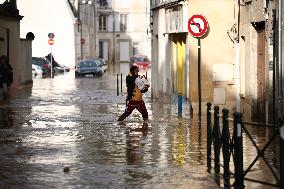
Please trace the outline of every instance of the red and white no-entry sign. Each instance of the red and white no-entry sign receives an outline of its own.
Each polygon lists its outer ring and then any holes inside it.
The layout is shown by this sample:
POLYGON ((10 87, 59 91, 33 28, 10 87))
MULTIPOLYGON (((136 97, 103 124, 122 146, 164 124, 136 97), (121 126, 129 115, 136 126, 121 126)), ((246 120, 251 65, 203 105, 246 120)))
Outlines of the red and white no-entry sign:
POLYGON ((81 38, 80 42, 82 43, 80 44, 85 44, 85 39, 83 38, 81 38))
POLYGON ((193 37, 201 37, 205 34, 206 34, 208 27, 208 23, 206 19, 203 15, 193 15, 188 21, 188 28, 189 34, 190 32, 193 37))
POLYGON ((51 38, 49 38, 48 43, 49 45, 53 45, 54 44, 54 40, 51 38))

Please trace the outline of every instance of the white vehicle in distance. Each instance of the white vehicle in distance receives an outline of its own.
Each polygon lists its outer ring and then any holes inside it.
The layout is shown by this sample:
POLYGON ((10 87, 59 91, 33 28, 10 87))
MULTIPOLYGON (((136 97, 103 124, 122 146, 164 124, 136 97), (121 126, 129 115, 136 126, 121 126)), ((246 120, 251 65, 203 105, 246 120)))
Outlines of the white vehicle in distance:
POLYGON ((103 72, 106 72, 108 68, 108 65, 105 60, 101 58, 97 58, 97 60, 99 60, 101 64, 102 68, 101 66, 103 72))
POLYGON ((43 71, 41 66, 36 65, 32 64, 32 70, 33 74, 38 75, 42 75, 43 71))

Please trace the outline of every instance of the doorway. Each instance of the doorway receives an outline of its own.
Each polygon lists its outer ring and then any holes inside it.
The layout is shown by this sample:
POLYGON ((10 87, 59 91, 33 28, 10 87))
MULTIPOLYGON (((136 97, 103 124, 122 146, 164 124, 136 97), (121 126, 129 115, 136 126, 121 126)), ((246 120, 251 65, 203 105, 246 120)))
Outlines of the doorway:
POLYGON ((263 28, 257 32, 257 96, 256 107, 255 116, 253 116, 259 120, 264 121, 265 121, 265 76, 265 29, 263 28))

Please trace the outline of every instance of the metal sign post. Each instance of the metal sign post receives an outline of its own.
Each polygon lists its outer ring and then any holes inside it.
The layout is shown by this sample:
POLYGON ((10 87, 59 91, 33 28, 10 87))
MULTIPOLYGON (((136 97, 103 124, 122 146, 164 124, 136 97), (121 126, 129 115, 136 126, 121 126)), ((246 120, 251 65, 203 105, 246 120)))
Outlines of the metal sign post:
POLYGON ((188 21, 188 30, 190 34, 194 37, 198 39, 198 95, 199 101, 198 99, 199 105, 198 115, 201 116, 201 72, 200 74, 201 66, 201 40, 200 38, 204 36, 207 32, 208 27, 208 23, 206 19, 203 15, 193 15, 188 21))
POLYGON ((53 76, 53 67, 52 56, 53 58, 52 51, 52 46, 54 43, 54 41, 51 37, 48 41, 48 43, 51 47, 50 61, 51 65, 51 79, 53 76))
POLYGON ((51 67, 51 78, 53 78, 53 67, 52 56, 53 58, 52 53, 52 44, 51 47, 51 57, 50 55, 51 59, 50 57, 51 67))
POLYGON ((198 115, 201 116, 201 72, 200 74, 201 66, 201 41, 199 37, 198 40, 198 90, 199 102, 199 106, 198 115))
POLYGON ((52 46, 54 43, 53 37, 54 38, 55 37, 54 33, 49 33, 48 36, 49 38, 48 43, 51 47, 50 59, 51 67, 51 78, 53 78, 53 63, 52 58, 53 60, 52 56, 53 58, 52 51, 52 46))

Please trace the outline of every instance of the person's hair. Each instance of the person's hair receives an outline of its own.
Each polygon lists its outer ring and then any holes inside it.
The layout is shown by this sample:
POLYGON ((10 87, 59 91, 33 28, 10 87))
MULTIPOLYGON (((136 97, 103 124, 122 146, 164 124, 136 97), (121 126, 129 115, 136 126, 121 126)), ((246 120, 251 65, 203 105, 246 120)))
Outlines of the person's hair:
POLYGON ((132 73, 133 74, 135 70, 136 69, 140 67, 137 66, 131 66, 130 69, 130 73, 132 73))

